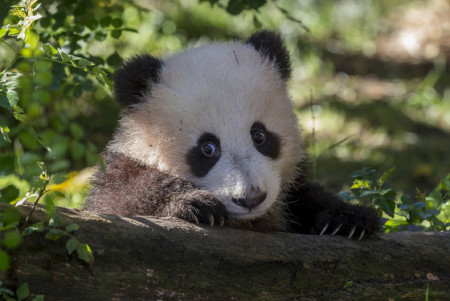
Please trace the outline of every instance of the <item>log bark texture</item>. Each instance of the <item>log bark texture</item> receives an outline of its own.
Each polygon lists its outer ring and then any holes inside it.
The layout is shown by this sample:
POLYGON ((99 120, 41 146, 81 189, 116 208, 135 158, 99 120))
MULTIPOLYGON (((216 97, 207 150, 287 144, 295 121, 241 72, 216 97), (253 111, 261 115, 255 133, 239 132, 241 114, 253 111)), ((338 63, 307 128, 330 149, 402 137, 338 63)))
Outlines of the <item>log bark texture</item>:
MULTIPOLYGON (((450 300, 450 233, 408 232, 377 235, 360 241, 343 237, 302 235, 287 233, 271 233, 267 234, 221 227, 198 226, 174 218, 99 216, 85 211, 63 208, 58 208, 65 224, 76 223, 81 227, 75 234, 78 240, 89 244, 96 259, 92 269, 74 256, 66 255, 65 238, 55 241, 47 240, 43 234, 32 234, 26 237, 20 247, 11 254, 13 267, 9 281, 18 285, 27 282, 33 295, 43 294, 46 301, 53 300, 347 300, 424 300, 428 284, 430 300, 450 300), (426 279, 435 276, 438 280, 426 279)), ((45 210, 38 206, 32 216, 32 222, 46 220, 45 210)), ((25 216, 32 207, 28 205, 19 208, 25 216)))

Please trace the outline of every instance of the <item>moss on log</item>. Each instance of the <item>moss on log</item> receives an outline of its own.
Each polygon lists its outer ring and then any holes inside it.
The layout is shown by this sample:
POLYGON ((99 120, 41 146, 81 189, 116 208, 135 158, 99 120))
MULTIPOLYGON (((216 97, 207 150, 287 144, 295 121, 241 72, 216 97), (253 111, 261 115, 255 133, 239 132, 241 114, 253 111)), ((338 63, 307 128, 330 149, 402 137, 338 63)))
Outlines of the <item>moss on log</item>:
MULTIPOLYGON (((381 234, 361 241, 331 236, 313 236, 285 233, 272 233, 266 234, 220 227, 198 226, 174 218, 99 216, 85 211, 63 208, 57 208, 65 224, 76 223, 81 227, 75 234, 78 240, 89 244, 96 259, 92 269, 74 256, 67 255, 64 237, 57 241, 46 240, 43 234, 32 234, 24 239, 22 245, 11 254, 13 266, 8 283, 18 285, 27 282, 33 295, 43 294, 46 300, 270 300, 337 300, 350 299, 373 300, 424 300, 428 284, 430 300, 447 300, 450 295, 450 233, 401 232, 387 235, 381 234), (436 276, 439 280, 429 280, 431 275, 436 276)), ((46 214, 42 207, 37 207, 32 217, 33 222, 45 220, 46 214)), ((32 207, 28 205, 19 208, 25 216, 32 207)))

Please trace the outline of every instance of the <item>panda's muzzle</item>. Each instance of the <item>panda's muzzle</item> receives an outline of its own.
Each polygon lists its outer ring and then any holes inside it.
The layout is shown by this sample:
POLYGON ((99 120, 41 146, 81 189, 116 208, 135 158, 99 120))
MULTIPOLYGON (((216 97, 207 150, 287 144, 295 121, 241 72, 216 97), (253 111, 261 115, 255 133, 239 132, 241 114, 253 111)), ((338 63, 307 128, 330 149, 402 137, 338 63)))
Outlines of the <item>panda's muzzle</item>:
POLYGON ((251 209, 257 206, 263 202, 266 198, 267 195, 266 192, 255 195, 254 193, 252 196, 241 198, 232 198, 232 201, 236 204, 242 207, 247 207, 245 208, 251 209))

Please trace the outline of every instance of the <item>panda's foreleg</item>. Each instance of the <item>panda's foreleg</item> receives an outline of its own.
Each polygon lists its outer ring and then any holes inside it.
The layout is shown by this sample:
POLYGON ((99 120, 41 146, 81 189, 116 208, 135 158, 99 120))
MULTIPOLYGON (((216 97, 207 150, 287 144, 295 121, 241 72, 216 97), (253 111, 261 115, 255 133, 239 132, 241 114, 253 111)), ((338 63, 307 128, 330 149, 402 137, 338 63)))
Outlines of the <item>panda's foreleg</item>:
POLYGON ((99 213, 114 214, 127 216, 148 215, 167 217, 167 216, 180 218, 191 222, 211 224, 223 224, 227 217, 227 213, 224 205, 216 196, 209 191, 197 188, 190 182, 168 174, 157 169, 142 165, 134 160, 117 153, 105 153, 105 169, 97 171, 93 183, 93 187, 84 205, 85 209, 99 213))
POLYGON ((372 208, 344 203, 335 195, 326 191, 322 186, 316 183, 309 183, 299 183, 288 190, 285 200, 287 204, 289 218, 290 222, 289 229, 294 232, 309 234, 315 234, 344 235, 350 238, 355 237, 361 238, 372 234, 379 230, 379 219, 376 211, 372 208))

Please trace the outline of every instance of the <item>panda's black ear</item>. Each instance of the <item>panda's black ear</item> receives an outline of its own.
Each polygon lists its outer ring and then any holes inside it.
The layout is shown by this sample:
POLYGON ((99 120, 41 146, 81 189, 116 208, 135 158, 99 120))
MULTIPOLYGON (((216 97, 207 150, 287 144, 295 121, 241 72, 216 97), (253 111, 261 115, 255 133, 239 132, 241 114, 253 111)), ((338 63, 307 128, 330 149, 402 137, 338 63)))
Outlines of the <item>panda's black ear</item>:
POLYGON ((266 57, 273 61, 282 79, 285 80, 289 79, 291 72, 291 66, 289 54, 281 39, 279 35, 271 31, 264 30, 255 33, 247 40, 245 44, 250 45, 254 48, 264 57, 266 57))
POLYGON ((141 101, 144 94, 150 91, 152 84, 159 83, 159 76, 163 63, 162 61, 149 55, 139 55, 133 57, 125 62, 122 66, 115 71, 113 76, 114 86, 114 92, 116 100, 124 107, 139 103, 141 101))

